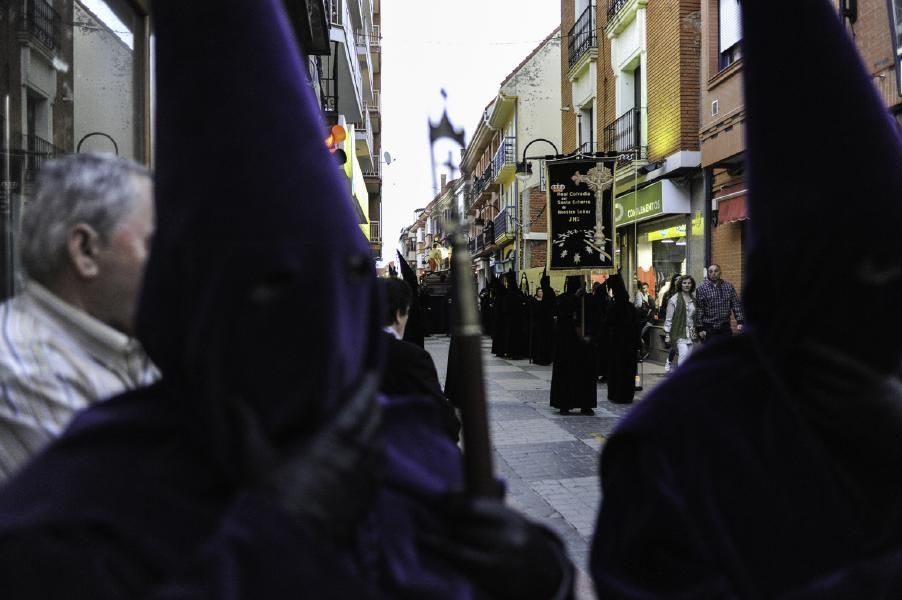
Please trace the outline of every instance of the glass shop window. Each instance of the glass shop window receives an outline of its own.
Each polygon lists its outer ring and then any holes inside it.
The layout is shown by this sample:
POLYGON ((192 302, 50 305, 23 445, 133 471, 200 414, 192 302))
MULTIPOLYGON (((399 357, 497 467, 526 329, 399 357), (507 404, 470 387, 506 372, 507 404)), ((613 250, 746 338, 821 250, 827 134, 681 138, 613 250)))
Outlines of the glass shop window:
MULTIPOLYGON (((687 218, 683 215, 677 215, 647 223, 639 224, 637 228, 636 257, 636 283, 648 283, 650 295, 655 297, 656 305, 660 305, 663 295, 669 288, 672 277, 677 274, 685 274, 687 267, 687 218)), ((664 315, 662 311, 659 317, 663 320, 664 315)))

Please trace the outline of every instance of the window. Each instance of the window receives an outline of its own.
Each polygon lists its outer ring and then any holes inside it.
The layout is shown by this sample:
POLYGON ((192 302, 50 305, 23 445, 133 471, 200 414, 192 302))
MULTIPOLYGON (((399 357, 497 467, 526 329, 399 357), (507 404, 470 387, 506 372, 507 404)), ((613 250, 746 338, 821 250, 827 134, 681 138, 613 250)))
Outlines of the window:
POLYGON ((578 117, 579 143, 581 151, 586 152, 594 152, 594 101, 579 110, 578 117))
POLYGON ((718 6, 719 12, 719 65, 722 70, 741 58, 741 12, 738 0, 719 0, 718 6))
POLYGON ((902 0, 888 0, 892 43, 896 53, 896 65, 897 83, 900 95, 902 95, 902 0))

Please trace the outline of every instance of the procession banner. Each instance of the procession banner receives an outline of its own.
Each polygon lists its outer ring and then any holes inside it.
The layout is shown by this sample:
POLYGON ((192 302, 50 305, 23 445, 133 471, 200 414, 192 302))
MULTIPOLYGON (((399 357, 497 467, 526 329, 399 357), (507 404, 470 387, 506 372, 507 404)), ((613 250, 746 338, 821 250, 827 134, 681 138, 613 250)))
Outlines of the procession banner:
POLYGON ((547 263, 549 269, 610 269, 614 268, 613 251, 613 170, 616 159, 592 159, 552 161, 547 162, 548 226, 549 224, 547 263))

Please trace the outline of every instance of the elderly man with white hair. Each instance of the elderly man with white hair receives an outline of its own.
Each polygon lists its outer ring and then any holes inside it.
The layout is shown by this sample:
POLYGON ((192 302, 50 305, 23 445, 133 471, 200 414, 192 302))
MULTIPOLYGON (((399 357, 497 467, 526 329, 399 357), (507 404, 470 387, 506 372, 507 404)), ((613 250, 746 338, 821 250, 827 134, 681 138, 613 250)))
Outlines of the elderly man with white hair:
POLYGON ((23 220, 20 249, 27 281, 23 292, 0 306, 0 480, 5 479, 66 427, 76 411, 126 390, 152 383, 159 375, 138 342, 132 337, 135 307, 154 224, 151 173, 143 167, 126 159, 96 154, 71 155, 45 164, 38 177, 35 197, 27 206, 23 220))

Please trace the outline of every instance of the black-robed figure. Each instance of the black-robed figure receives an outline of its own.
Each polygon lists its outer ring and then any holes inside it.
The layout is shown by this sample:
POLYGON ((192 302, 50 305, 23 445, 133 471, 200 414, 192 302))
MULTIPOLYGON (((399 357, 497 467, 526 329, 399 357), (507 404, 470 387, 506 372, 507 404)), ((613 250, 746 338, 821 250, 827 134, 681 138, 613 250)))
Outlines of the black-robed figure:
POLYGON ((479 306, 481 327, 483 335, 491 335, 492 329, 492 316, 491 312, 493 307, 493 292, 490 285, 486 285, 479 293, 479 306))
POLYGON ((528 304, 527 296, 521 291, 517 285, 515 274, 512 270, 505 274, 507 285, 507 293, 504 300, 504 328, 506 356, 513 359, 519 359, 529 357, 529 327, 528 304))
POLYGON ((412 343, 422 348, 424 347, 425 328, 422 308, 420 304, 420 298, 418 281, 415 273, 399 251, 397 253, 399 261, 400 270, 400 274, 404 281, 410 286, 412 293, 411 303, 408 315, 408 319, 403 338, 404 341, 412 343))
POLYGON ((596 350, 595 375, 599 382, 607 382, 609 356, 610 336, 606 320, 608 308, 612 305, 607 281, 606 281, 594 286, 592 297, 592 317, 590 327, 590 336, 596 350))
POLYGON ((552 407, 560 409, 562 414, 566 414, 570 409, 578 408, 587 413, 597 406, 597 389, 595 375, 595 352, 593 346, 584 335, 584 323, 585 297, 580 276, 567 276, 565 291, 558 300, 558 317, 555 329, 555 352, 551 383, 550 402, 552 407))
POLYGON ((608 334, 608 372, 607 376, 608 400, 615 403, 629 403, 633 401, 637 368, 639 341, 638 331, 635 326, 637 319, 635 307, 631 301, 622 277, 619 273, 608 279, 607 283, 613 294, 613 298, 607 308, 605 321, 608 334))
POLYGON ((532 363, 540 365, 549 365, 553 362, 554 340, 554 318, 556 310, 556 295, 550 284, 550 279, 547 275, 543 275, 535 296, 530 299, 530 356, 532 363))
POLYGON ((492 311, 492 345, 491 350, 494 355, 502 357, 507 355, 506 316, 505 309, 506 297, 508 293, 506 278, 495 278, 493 284, 496 282, 494 294, 494 303, 492 311))

